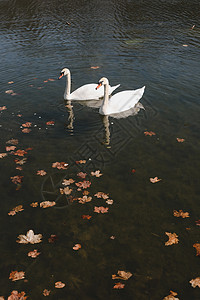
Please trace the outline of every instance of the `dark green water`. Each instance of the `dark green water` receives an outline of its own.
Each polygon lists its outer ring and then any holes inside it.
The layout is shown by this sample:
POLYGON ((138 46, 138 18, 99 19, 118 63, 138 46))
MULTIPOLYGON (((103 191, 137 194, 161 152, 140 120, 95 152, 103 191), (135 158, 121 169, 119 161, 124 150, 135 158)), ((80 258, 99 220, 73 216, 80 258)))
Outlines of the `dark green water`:
POLYGON ((43 299, 43 289, 52 290, 48 299, 64 300, 68 299, 159 300, 170 294, 170 290, 177 292, 180 300, 200 300, 200 289, 192 287, 189 281, 200 276, 200 261, 192 244, 200 243, 200 229, 195 222, 200 219, 199 197, 200 193, 199 170, 200 144, 199 105, 200 65, 199 61, 200 37, 199 21, 200 15, 200 1, 167 1, 75 1, 4 1, 0 0, 0 38, 1 70, 0 74, 1 94, 0 107, 6 106, 6 110, 0 111, 0 153, 5 153, 6 142, 12 138, 19 139, 18 149, 34 148, 25 155, 28 159, 22 171, 16 170, 15 155, 10 154, 0 160, 1 228, 0 255, 0 296, 8 297, 12 290, 25 291, 30 299, 43 299), (108 77, 112 86, 121 83, 119 90, 135 89, 146 85, 145 93, 141 101, 145 108, 136 115, 121 119, 110 118, 106 128, 97 110, 73 102, 73 111, 69 111, 63 99, 65 80, 58 81, 57 77, 63 67, 68 67, 72 74, 72 89, 91 82, 97 83, 102 76, 108 77), (76 202, 68 204, 66 197, 60 197, 59 190, 63 178, 75 178, 79 170, 88 173, 88 180, 92 181, 90 193, 94 200, 83 205, 76 202), (44 236, 41 244, 25 245, 16 243, 17 236, 26 233, 30 228, 44 236), (117 274, 118 270, 130 271, 133 275, 128 281, 112 280, 112 274, 117 274), (45 209, 29 206, 33 202, 41 202, 45 200, 58 201, 55 207, 45 209), (113 205, 107 205, 105 201, 92 196, 99 191, 107 192, 114 201, 113 205), (180 243, 170 246, 164 246, 168 239, 164 232, 177 233, 180 243), (13 282, 9 279, 10 271, 25 271, 25 280, 13 282), (10 178, 16 175, 24 175, 21 187, 18 191, 10 178), (52 162, 69 162, 68 170, 59 170, 52 168, 52 162), (190 217, 185 219, 173 217, 173 210, 189 211, 190 217), (24 211, 9 217, 8 212, 18 205, 23 205, 24 211), (94 213, 94 206, 110 207, 107 214, 94 213), (31 133, 23 133, 21 125, 26 122, 32 122, 31 133), (36 248, 41 254, 35 259, 28 257, 27 253, 36 248), (99 178, 92 178, 89 173, 99 169, 104 175, 99 178), (119 281, 126 284, 123 290, 113 290, 114 284, 119 281), (60 280, 67 285, 62 289, 55 289, 54 283, 60 280), (149 178, 157 176, 163 180, 154 184, 150 183, 149 178), (47 241, 51 234, 58 236, 54 244, 47 241), (48 173, 43 177, 36 175, 37 171, 43 169, 48 173), (83 247, 76 252, 71 248, 78 242, 83 247), (155 131, 155 136, 145 136, 143 131, 155 131), (13 96, 4 92, 11 89, 18 94, 13 96), (93 217, 89 220, 83 220, 81 216, 87 214, 93 217), (79 159, 85 159, 87 164, 75 164, 79 159), (47 126, 46 121, 55 121, 55 126, 47 126), (178 143, 176 137, 185 139, 184 143, 178 143), (102 143, 109 137, 109 147, 102 143), (56 80, 44 83, 49 77, 56 80), (116 236, 113 241, 109 236, 116 236), (90 68, 99 65, 98 69, 90 68))

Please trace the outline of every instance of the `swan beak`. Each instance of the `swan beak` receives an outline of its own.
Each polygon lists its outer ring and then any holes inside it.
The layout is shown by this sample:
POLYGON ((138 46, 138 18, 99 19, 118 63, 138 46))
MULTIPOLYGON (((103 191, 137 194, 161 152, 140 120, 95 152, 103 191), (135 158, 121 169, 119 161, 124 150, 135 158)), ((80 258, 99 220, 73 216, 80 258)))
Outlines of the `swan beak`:
POLYGON ((64 75, 63 72, 58 78, 59 81, 64 75))
POLYGON ((102 86, 102 82, 101 84, 100 82, 96 88, 96 90, 102 86))

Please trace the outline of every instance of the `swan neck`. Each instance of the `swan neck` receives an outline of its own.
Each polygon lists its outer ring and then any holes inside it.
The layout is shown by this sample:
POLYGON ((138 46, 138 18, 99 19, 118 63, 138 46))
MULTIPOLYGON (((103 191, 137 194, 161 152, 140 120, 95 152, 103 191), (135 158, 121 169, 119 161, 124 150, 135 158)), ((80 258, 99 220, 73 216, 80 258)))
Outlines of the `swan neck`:
POLYGON ((106 108, 108 107, 109 95, 109 86, 110 85, 106 84, 104 86, 104 98, 102 107, 102 111, 105 112, 106 108))
POLYGON ((64 94, 64 99, 68 99, 70 95, 71 89, 71 75, 69 72, 66 77, 66 86, 64 94))

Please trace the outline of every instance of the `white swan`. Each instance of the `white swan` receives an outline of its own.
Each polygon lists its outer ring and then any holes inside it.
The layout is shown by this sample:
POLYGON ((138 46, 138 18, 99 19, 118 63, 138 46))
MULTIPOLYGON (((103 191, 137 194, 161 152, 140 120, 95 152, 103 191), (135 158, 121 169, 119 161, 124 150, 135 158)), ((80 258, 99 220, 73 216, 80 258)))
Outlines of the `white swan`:
MULTIPOLYGON (((61 79, 63 76, 67 76, 65 92, 64 93, 64 99, 67 100, 98 100, 101 98, 103 98, 104 94, 103 87, 98 90, 95 89, 96 85, 95 83, 93 84, 87 84, 80 87, 73 92, 71 94, 71 74, 69 69, 65 68, 61 70, 60 75, 58 79, 61 79)), ((112 87, 110 85, 108 88, 108 94, 111 95, 111 94, 114 90, 120 86, 120 84, 117 85, 112 87)))
POLYGON ((114 95, 109 99, 109 92, 108 88, 109 86, 109 82, 107 78, 104 77, 99 80, 99 83, 96 89, 100 88, 103 84, 104 88, 104 97, 102 105, 99 110, 99 113, 103 115, 108 115, 115 114, 126 111, 134 107, 142 97, 145 89, 145 86, 139 89, 135 90, 128 90, 117 93, 114 95))

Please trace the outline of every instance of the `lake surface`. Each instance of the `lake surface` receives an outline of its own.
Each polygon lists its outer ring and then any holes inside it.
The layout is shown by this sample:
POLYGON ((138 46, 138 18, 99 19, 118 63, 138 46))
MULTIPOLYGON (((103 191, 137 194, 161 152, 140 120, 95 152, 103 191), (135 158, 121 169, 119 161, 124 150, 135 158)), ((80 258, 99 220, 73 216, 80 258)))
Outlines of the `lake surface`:
POLYGON ((193 245, 200 242, 200 227, 195 224, 200 218, 199 196, 200 192, 199 172, 200 166, 200 127, 199 123, 200 107, 200 32, 199 23, 200 2, 195 0, 115 1, 52 0, 12 1, 0 0, 0 11, 1 100, 0 125, 0 153, 8 153, 0 160, 1 190, 0 296, 8 297, 13 290, 25 291, 29 299, 43 299, 43 290, 50 290, 49 299, 92 299, 159 300, 170 294, 170 290, 178 293, 177 298, 184 300, 200 300, 200 289, 192 287, 190 281, 200 276, 200 260, 193 245), (57 79, 63 67, 69 67, 72 75, 72 91, 86 83, 97 83, 101 77, 106 76, 112 85, 121 84, 117 91, 140 88, 145 85, 146 89, 141 102, 145 108, 134 115, 118 119, 110 117, 104 118, 98 114, 98 109, 78 103, 66 103, 63 98, 66 81, 57 79), (85 180, 92 182, 88 190, 93 201, 83 204, 71 198, 82 197, 82 191, 77 191, 75 183, 72 184, 72 197, 61 194, 63 179, 73 179, 77 182, 82 182, 78 172, 88 173, 85 180), (43 236, 41 244, 20 244, 16 242, 18 236, 31 229, 43 236), (177 245, 165 246, 168 238, 165 232, 177 233, 179 241, 177 245), (31 202, 55 201, 56 205, 48 208, 32 207, 31 202), (133 273, 132 277, 127 280, 111 278, 120 270, 133 273), (9 277, 12 271, 25 271, 25 278, 13 282, 9 277), (106 193, 114 201, 112 205, 93 195, 100 191, 106 193), (70 164, 66 170, 51 167, 54 162, 64 162, 70 164), (16 138, 19 142, 14 150, 6 151, 6 146, 15 146, 6 142, 16 138), (174 217, 173 210, 188 212, 189 218, 174 217), (18 205, 23 205, 23 210, 12 216, 7 214, 18 205), (109 207, 108 213, 95 213, 94 207, 109 207), (42 253, 36 258, 29 257, 27 253, 35 249, 42 253), (14 184, 10 177, 22 176, 22 183, 14 184), (98 178, 90 174, 99 169, 103 175, 98 178), (55 283, 60 281, 66 284, 64 288, 55 288, 55 283), (18 149, 28 152, 22 157, 15 154, 18 149), (123 289, 113 288, 118 281, 125 285, 123 289), (37 175, 37 170, 45 170, 47 174, 43 176, 37 175), (15 160, 28 159, 23 165, 17 164, 15 160), (152 184, 150 178, 158 177, 161 181, 152 184), (74 244, 80 244, 82 249, 74 250, 74 244), (144 132, 152 132, 156 135, 145 135, 144 132), (27 121, 31 127, 22 127, 27 121), (89 215, 91 219, 84 219, 83 215, 89 215), (52 120, 54 125, 46 125, 52 120), (51 234, 56 236, 49 241, 51 234), (177 138, 184 139, 179 143, 177 138), (15 168, 21 166, 22 170, 15 168))

